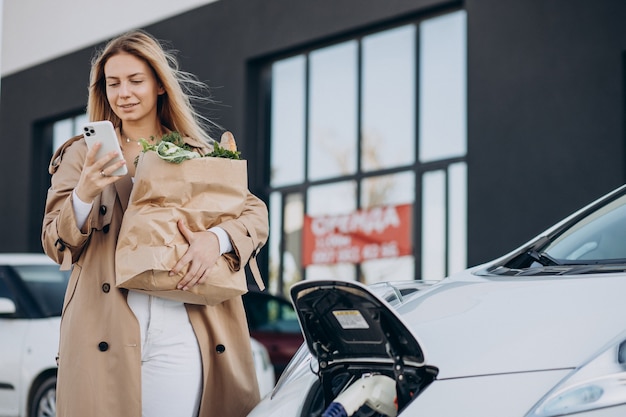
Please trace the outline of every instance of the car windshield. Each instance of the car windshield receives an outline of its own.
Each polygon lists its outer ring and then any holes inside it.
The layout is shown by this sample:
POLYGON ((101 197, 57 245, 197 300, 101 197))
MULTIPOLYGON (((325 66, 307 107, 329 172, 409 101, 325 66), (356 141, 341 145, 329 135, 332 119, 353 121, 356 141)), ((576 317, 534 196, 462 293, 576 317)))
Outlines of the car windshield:
POLYGON ((20 275, 23 281, 40 307, 44 316, 48 317, 61 315, 65 291, 70 274, 70 271, 60 271, 58 265, 18 265, 13 267, 16 272, 20 275))
POLYGON ((626 262, 626 195, 623 195, 604 206, 576 223, 561 234, 540 251, 558 262, 566 264, 571 263, 581 264, 596 263, 621 263, 626 262))
POLYGON ((610 198, 594 209, 578 215, 504 260, 491 266, 481 273, 508 276, 553 275, 622 272, 626 270, 626 191, 610 198))

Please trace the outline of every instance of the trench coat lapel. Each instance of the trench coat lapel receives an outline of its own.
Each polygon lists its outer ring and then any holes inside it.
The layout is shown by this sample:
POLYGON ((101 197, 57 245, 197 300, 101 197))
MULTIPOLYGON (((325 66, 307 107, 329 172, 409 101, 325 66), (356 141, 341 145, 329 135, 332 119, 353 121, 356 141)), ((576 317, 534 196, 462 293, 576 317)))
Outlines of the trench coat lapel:
POLYGON ((118 197, 122 206, 123 211, 125 212, 127 208, 129 201, 130 196, 132 189, 132 179, 129 174, 124 176, 124 177, 114 183, 118 197))
MULTIPOLYGON (((133 186, 132 179, 130 175, 126 175, 121 179, 114 183, 117 194, 122 206, 123 212, 125 212, 127 208, 129 201, 131 191, 133 186)), ((117 135, 121 144, 121 130, 118 125, 115 129, 117 135)))

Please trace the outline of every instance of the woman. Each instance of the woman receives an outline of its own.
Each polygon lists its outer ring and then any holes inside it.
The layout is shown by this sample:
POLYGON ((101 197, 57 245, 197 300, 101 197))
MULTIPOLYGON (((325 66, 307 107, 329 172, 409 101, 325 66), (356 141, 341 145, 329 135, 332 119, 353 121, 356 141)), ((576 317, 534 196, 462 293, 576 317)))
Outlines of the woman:
MULTIPOLYGON (((259 401, 259 396, 245 314, 240 296, 214 306, 185 304, 115 287, 115 249, 121 222, 128 203, 135 168, 133 163, 141 149, 137 141, 141 138, 159 138, 167 131, 179 131, 188 144, 204 152, 211 148, 210 139, 191 103, 191 87, 202 86, 193 77, 178 70, 176 60, 150 35, 142 31, 133 31, 110 41, 93 61, 89 91, 88 112, 90 121, 109 120, 116 126, 124 159, 105 168, 108 162, 117 156, 113 153, 96 161, 97 144, 89 151, 82 136, 72 138, 57 151, 50 166, 52 178, 46 204, 42 233, 43 250, 53 259, 66 267, 74 265, 64 302, 58 364, 57 413, 60 417, 109 416, 147 417, 244 416, 259 401), (109 175, 125 163, 128 175, 118 177, 109 175)), ((221 254, 227 253, 233 268, 242 268, 266 241, 268 230, 267 208, 262 201, 248 192, 245 210, 238 219, 226 221, 207 231, 191 231, 180 221, 177 226, 189 244, 189 249, 172 269, 172 275, 189 268, 177 287, 186 290, 201 282, 221 254)))

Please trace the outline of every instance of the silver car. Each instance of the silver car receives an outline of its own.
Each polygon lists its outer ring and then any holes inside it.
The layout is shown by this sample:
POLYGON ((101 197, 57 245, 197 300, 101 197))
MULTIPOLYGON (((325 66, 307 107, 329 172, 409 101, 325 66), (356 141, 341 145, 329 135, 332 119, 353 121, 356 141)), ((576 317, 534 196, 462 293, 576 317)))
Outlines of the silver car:
POLYGON ((508 255, 434 283, 415 281, 377 284, 369 287, 350 281, 304 281, 292 286, 291 294, 306 341, 288 366, 273 391, 250 413, 249 417, 287 416, 291 417, 406 416, 448 417, 547 417, 573 415, 584 417, 626 417, 626 187, 622 187, 577 212, 508 255))

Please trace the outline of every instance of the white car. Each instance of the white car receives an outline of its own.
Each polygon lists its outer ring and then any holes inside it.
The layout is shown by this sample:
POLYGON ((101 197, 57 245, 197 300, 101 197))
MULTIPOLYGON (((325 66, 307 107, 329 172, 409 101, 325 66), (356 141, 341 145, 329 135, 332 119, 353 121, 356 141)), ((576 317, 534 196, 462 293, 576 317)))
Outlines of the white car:
POLYGON ((259 389, 261 397, 266 396, 274 387, 276 380, 274 364, 271 361, 267 348, 254 338, 250 338, 251 345, 259 389))
MULTIPOLYGON (((54 263, 44 254, 0 254, 0 417, 54 417, 56 413, 56 357, 58 349, 60 317, 65 290, 70 273, 60 271, 58 265, 54 263)), ((271 390, 275 381, 274 370, 265 347, 252 339, 253 354, 260 388, 263 396, 271 390)))
POLYGON ((506 256, 454 275, 431 285, 424 282, 382 283, 367 287, 352 281, 304 281, 292 286, 291 294, 306 341, 285 370, 273 391, 250 413, 248 417, 346 417, 350 416, 501 417, 547 417, 573 415, 580 417, 626 417, 626 185, 593 203, 506 256))

